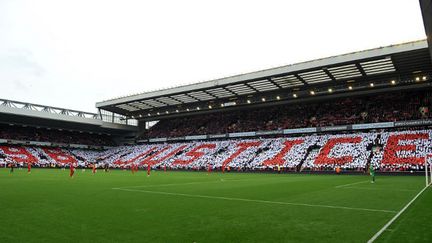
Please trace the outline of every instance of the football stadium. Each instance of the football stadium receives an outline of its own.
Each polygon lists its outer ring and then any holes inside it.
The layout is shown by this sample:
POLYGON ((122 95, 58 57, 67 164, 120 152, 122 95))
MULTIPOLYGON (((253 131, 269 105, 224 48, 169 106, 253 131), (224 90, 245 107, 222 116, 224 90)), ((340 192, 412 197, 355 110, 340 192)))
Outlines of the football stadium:
POLYGON ((223 78, 96 102, 97 113, 5 99, 0 99, 0 242, 432 242, 431 219, 432 192, 430 188, 432 177, 432 5, 430 0, 421 0, 420 5, 427 39, 408 42, 329 57, 223 78))

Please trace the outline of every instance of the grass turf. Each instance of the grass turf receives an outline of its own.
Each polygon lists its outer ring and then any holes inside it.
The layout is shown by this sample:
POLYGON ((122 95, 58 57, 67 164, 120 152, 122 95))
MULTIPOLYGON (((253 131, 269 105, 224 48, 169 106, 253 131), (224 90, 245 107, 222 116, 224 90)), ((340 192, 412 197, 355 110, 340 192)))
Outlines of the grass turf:
MULTIPOLYGON (((261 174, 215 173, 208 175, 203 172, 154 172, 148 178, 143 171, 133 175, 128 171, 99 172, 94 176, 90 170, 83 172, 78 170, 74 179, 68 178, 68 170, 50 169, 34 169, 28 176, 25 170, 16 170, 12 176, 7 169, 0 169, 0 242, 282 242, 366 242, 424 187, 424 177, 410 176, 378 176, 376 184, 370 184, 368 176, 330 175, 261 174)), ((377 242, 430 242, 432 234, 428 226, 432 218, 430 207, 432 200, 432 193, 429 188, 417 200, 393 225, 378 238, 377 242)))

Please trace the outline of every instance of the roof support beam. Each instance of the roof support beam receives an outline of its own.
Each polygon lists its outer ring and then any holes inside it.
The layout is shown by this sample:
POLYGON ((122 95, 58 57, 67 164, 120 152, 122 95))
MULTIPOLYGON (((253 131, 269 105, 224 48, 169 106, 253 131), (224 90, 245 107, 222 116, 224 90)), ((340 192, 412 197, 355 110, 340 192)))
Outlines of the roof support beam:
POLYGON ((185 104, 180 100, 176 99, 175 97, 169 96, 168 97, 170 98, 180 103, 181 104, 176 104, 178 105, 180 105, 185 104))
POLYGON ((308 85, 308 83, 301 77, 297 74, 294 74, 295 77, 299 80, 305 85, 308 85))
POLYGON ((161 101, 157 99, 155 99, 155 101, 163 104, 168 106, 170 105, 165 102, 161 101))
POLYGON ((208 90, 205 90, 201 91, 208 95, 214 98, 218 98, 212 94, 208 92, 206 91, 208 90))
POLYGON ((259 90, 258 90, 252 86, 247 83, 244 83, 244 85, 250 88, 256 92, 259 92, 259 90))
POLYGON ((367 75, 363 68, 362 67, 359 63, 355 63, 356 66, 364 78, 365 77, 367 76, 367 75))
POLYGON ((323 68, 322 70, 330 77, 332 81, 336 81, 336 78, 329 72, 327 68, 323 68))
POLYGON ((220 88, 227 92, 231 94, 236 95, 235 93, 229 90, 225 87, 222 87, 220 88))
POLYGON ((138 107, 138 106, 130 104, 128 104, 128 105, 138 109, 142 109, 138 107))
POLYGON ((186 93, 184 93, 184 95, 195 100, 200 101, 201 101, 201 100, 190 95, 186 93))
POLYGON ((272 78, 268 78, 267 80, 274 85, 280 89, 282 89, 282 87, 278 84, 276 83, 272 80, 270 79, 272 78))

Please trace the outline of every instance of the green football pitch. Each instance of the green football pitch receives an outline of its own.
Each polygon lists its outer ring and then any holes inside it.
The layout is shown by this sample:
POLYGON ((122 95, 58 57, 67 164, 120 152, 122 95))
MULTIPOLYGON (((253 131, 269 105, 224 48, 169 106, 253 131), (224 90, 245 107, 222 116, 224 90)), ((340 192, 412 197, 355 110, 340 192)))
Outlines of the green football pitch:
MULTIPOLYGON (((30 175, 24 170, 15 170, 12 176, 7 169, 0 169, 0 242, 284 242, 367 242, 424 188, 425 178, 420 176, 378 176, 375 184, 371 184, 369 176, 349 175, 328 175, 213 173, 208 175, 204 172, 165 172, 154 171, 148 178, 143 170, 134 175, 127 171, 98 172, 95 176, 88 170, 84 172, 78 170, 74 179, 68 177, 68 170, 50 169, 34 169, 30 175)), ((377 238, 376 242, 432 242, 432 231, 430 227, 432 220, 432 189, 427 189, 377 238)))

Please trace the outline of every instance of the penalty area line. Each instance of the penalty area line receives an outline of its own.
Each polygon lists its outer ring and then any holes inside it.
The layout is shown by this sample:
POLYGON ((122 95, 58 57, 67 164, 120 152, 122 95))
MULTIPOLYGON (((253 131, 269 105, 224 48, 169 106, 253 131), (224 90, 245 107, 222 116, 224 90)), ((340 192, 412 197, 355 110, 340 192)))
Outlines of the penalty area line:
POLYGON ((371 238, 369 239, 367 243, 371 243, 375 241, 383 232, 387 230, 390 225, 409 207, 429 186, 426 186, 410 201, 389 221, 371 238))
POLYGON ((369 182, 371 181, 360 181, 362 182, 357 182, 353 183, 345 184, 337 186, 334 187, 336 188, 340 188, 349 186, 354 185, 365 183, 369 182))
POLYGON ((273 201, 254 199, 235 198, 227 197, 215 196, 211 196, 192 194, 177 193, 167 192, 156 191, 140 190, 132 189, 112 188, 113 190, 117 190, 133 192, 137 192, 155 194, 163 195, 178 196, 194 198, 216 199, 221 200, 236 201, 251 202, 269 204, 287 205, 294 206, 314 207, 323 208, 339 209, 348 210, 360 211, 375 212, 392 213, 396 213, 396 211, 390 210, 373 209, 365 208, 346 207, 342 206, 323 205, 317 204, 293 203, 289 202, 273 201))

